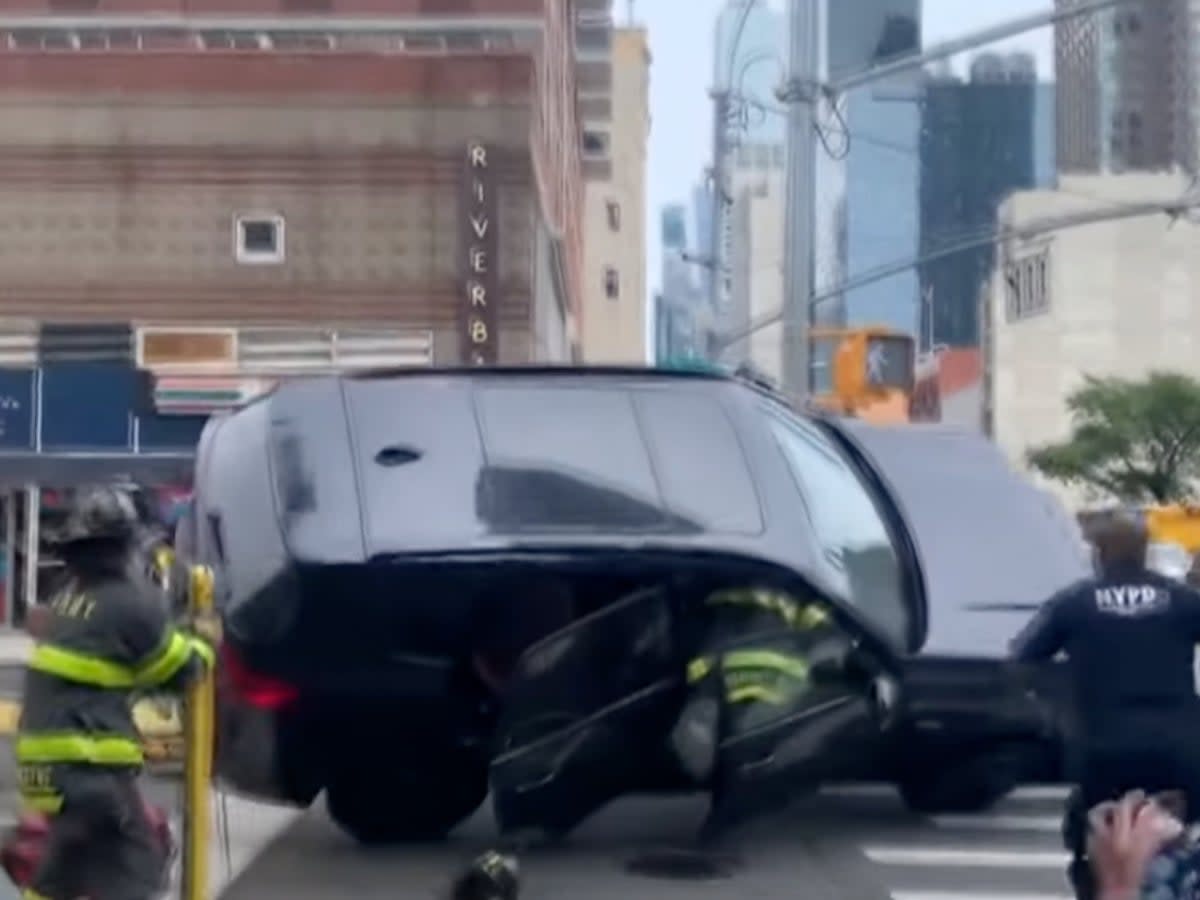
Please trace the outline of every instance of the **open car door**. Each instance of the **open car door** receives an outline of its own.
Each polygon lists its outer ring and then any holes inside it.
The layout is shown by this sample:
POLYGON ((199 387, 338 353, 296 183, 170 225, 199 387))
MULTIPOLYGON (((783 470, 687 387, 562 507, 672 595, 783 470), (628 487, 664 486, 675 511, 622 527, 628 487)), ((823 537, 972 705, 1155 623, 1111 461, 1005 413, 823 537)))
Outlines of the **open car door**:
POLYGON ((663 756, 663 736, 678 709, 684 688, 670 602, 666 591, 655 588, 636 593, 540 641, 523 654, 511 685, 499 728, 500 746, 490 770, 496 817, 504 831, 537 827, 562 835, 607 802, 644 784, 655 759, 663 756))
MULTIPOLYGON (((677 765, 669 757, 667 739, 688 695, 684 666, 693 648, 680 646, 682 629, 666 591, 653 589, 637 593, 539 642, 522 656, 500 727, 501 747, 490 768, 498 823, 506 830, 537 827, 562 835, 616 796, 654 786, 654 779, 677 765)), ((735 817, 752 816, 828 778, 879 747, 880 732, 892 721, 898 697, 894 658, 843 609, 815 601, 806 605, 821 612, 819 627, 749 636, 741 648, 795 642, 795 653, 808 661, 812 685, 796 702, 759 718, 749 728, 727 729, 719 748, 714 787, 735 817)), ((721 649, 738 650, 737 643, 721 649)))

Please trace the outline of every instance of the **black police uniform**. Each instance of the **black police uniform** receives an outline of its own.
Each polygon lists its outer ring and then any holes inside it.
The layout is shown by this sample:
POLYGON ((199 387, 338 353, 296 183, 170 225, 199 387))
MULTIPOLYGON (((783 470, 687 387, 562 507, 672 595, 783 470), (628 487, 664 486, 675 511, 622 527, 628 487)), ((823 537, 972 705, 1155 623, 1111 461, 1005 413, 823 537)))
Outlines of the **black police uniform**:
POLYGON ((1074 856, 1071 875, 1078 889, 1087 894, 1087 868, 1085 862, 1086 810, 1132 789, 1184 791, 1192 818, 1200 812, 1200 700, 1197 696, 1193 666, 1195 645, 1200 642, 1200 592, 1138 566, 1108 570, 1100 577, 1084 580, 1052 597, 1012 644, 1013 657, 1022 662, 1046 661, 1065 650, 1079 719, 1080 734, 1067 753, 1077 790, 1064 824, 1064 838, 1074 856))
POLYGON ((143 580, 112 575, 73 580, 51 603, 46 631, 30 657, 16 750, 22 799, 28 808, 50 814, 50 831, 46 854, 26 896, 51 900, 148 900, 161 892, 166 860, 145 816, 137 781, 144 760, 130 705, 135 691, 182 687, 214 659, 210 646, 173 628, 159 596, 143 580))

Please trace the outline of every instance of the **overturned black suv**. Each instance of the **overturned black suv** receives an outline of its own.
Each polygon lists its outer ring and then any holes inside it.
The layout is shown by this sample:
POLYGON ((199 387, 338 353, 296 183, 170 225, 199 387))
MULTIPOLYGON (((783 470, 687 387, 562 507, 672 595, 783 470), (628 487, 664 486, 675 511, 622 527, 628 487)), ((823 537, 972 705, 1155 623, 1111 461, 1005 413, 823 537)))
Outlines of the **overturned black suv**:
POLYGON ((192 531, 195 554, 218 570, 227 635, 219 679, 218 774, 243 793, 306 806, 324 789, 332 818, 365 843, 443 835, 476 810, 491 790, 501 824, 565 830, 564 797, 600 803, 629 792, 696 790, 667 760, 665 738, 684 701, 693 619, 712 592, 766 584, 826 613, 838 635, 813 702, 719 750, 735 793, 799 791, 833 779, 894 781, 910 805, 923 810, 983 808, 1026 778, 1055 778, 1064 719, 1046 701, 1057 685, 1032 690, 1002 663, 1008 641, 1042 599, 1090 570, 1074 521, 1012 470, 984 438, 933 427, 886 428, 798 414, 756 386, 716 375, 639 369, 409 370, 295 381, 206 427, 198 452, 192 531), (569 613, 548 620, 532 610, 550 583, 569 613), (486 665, 485 648, 519 639, 505 670, 486 665))

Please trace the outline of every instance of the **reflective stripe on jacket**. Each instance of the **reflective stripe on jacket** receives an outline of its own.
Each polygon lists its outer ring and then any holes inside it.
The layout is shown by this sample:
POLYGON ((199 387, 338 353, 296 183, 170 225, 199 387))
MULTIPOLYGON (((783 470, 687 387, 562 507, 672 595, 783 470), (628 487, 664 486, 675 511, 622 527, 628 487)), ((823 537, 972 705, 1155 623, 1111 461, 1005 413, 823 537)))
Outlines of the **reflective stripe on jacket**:
POLYGON ((764 636, 760 646, 742 646, 738 649, 696 656, 688 663, 687 678, 689 685, 695 685, 708 678, 720 667, 723 697, 729 704, 763 703, 775 706, 787 705, 809 689, 809 664, 803 655, 793 652, 795 646, 787 638, 787 632, 802 633, 822 627, 829 622, 828 614, 815 604, 801 604, 784 592, 750 588, 715 592, 707 600, 707 605, 718 610, 726 609, 736 614, 733 618, 713 626, 716 642, 735 641, 739 631, 745 631, 750 636, 773 624, 775 635, 764 636))

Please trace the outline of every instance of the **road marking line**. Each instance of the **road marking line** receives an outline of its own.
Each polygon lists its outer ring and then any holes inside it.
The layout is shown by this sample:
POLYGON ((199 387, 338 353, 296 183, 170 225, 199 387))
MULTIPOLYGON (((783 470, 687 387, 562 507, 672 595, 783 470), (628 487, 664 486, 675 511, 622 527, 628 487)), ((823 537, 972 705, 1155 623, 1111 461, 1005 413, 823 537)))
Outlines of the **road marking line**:
POLYGON ((824 795, 846 797, 854 797, 858 796, 867 797, 896 796, 896 788, 889 784, 879 783, 847 784, 834 784, 822 786, 819 792, 824 795))
POLYGON ((864 847, 863 852, 872 861, 883 865, 935 867, 939 866, 1026 869, 1052 869, 1065 868, 1070 858, 1068 852, 977 849, 886 846, 876 847, 864 847))
POLYGON ((1028 785, 1019 787, 1003 799, 1053 800, 1065 800, 1071 792, 1072 788, 1067 785, 1028 785))
MULTIPOLYGON (((820 793, 827 796, 856 797, 872 797, 895 796, 897 792, 896 786, 885 783, 840 783, 821 786, 820 793)), ((999 805, 1011 800, 1047 800, 1064 801, 1072 791, 1069 785, 1043 785, 1035 784, 1018 787, 998 801, 999 805)))
POLYGON ((1074 896, 1068 893, 1048 892, 1043 893, 1025 892, 979 892, 971 890, 961 891, 893 891, 889 893, 892 900, 1074 900, 1074 896))
POLYGON ((1057 815, 1026 815, 1008 814, 1001 812, 982 812, 984 813, 953 815, 938 815, 929 817, 938 828, 978 830, 1026 831, 1044 833, 1060 833, 1062 828, 1062 817, 1057 815))

